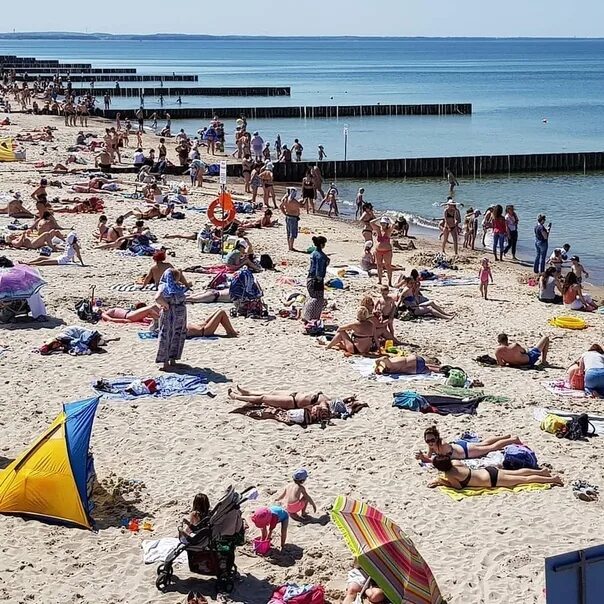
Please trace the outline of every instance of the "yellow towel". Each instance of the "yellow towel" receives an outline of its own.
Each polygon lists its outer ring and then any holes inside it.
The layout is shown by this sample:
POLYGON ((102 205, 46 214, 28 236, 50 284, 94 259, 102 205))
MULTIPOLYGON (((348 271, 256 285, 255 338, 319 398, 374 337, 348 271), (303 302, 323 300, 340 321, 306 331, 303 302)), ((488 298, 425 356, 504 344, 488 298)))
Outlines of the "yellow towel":
POLYGON ((531 484, 520 485, 513 488, 498 487, 494 488, 467 488, 459 490, 448 487, 438 487, 440 491, 448 496, 455 501, 460 501, 468 497, 487 495, 494 495, 504 493, 516 493, 526 491, 539 491, 551 489, 552 484, 543 484, 533 483, 531 484))

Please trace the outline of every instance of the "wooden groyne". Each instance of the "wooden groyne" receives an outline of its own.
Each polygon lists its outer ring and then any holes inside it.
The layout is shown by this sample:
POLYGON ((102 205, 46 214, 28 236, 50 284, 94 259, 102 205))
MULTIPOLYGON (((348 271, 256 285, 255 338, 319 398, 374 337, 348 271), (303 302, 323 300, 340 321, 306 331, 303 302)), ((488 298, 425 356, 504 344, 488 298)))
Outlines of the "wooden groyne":
MULTIPOLYGON (((567 172, 581 172, 604 170, 604 152, 588 152, 584 153, 563 153, 465 156, 460 157, 380 159, 320 162, 321 170, 325 179, 342 178, 364 179, 383 178, 444 177, 448 168, 458 177, 467 178, 479 178, 485 175, 493 174, 567 172)), ((274 177, 277 182, 300 182, 308 169, 318 162, 274 163, 274 177)), ((227 173, 231 176, 241 176, 241 166, 237 164, 228 164, 227 173)))
MULTIPOLYGON (((94 90, 95 94, 100 95, 108 94, 118 97, 139 97, 142 93, 146 96, 157 96, 161 95, 166 96, 216 96, 233 97, 256 96, 260 97, 287 96, 291 95, 291 87, 172 87, 154 87, 150 88, 122 87, 118 90, 111 88, 99 88, 95 86, 94 90)), ((74 89, 75 91, 88 92, 91 88, 82 86, 74 89)))
MULTIPOLYGON (((236 119, 243 115, 250 119, 271 118, 301 118, 306 119, 368 116, 419 116, 470 115, 472 111, 472 104, 431 104, 427 105, 372 105, 303 107, 297 106, 265 107, 247 108, 236 107, 222 108, 172 108, 168 110, 173 119, 211 119, 216 115, 225 119, 231 118, 236 119)), ((104 111, 97 109, 97 115, 114 119, 118 110, 124 117, 128 112, 122 109, 104 111)))
MULTIPOLYGON (((120 73, 113 75, 106 74, 94 75, 94 82, 158 82, 198 82, 198 75, 177 74, 175 75, 142 75, 130 73, 123 74, 124 70, 120 70, 120 73)), ((67 80, 68 76, 72 83, 82 82, 89 83, 92 78, 90 75, 82 74, 72 74, 65 72, 58 73, 62 78, 64 82, 67 80)), ((56 73, 38 75, 29 73, 31 80, 38 79, 41 81, 52 81, 56 73)), ((82 90, 88 91, 90 87, 86 87, 82 90)), ((94 91, 98 94, 96 86, 94 91)), ((111 91, 115 90, 112 87, 111 91)))
POLYGON ((7 70, 13 70, 17 72, 34 72, 39 69, 50 70, 64 70, 62 71, 70 70, 85 71, 92 68, 90 64, 80 63, 70 63, 70 64, 54 62, 54 61, 49 60, 47 61, 37 61, 29 63, 25 62, 14 63, 8 62, 0 63, 0 69, 7 70))
POLYGON ((75 74, 84 74, 87 82, 98 75, 109 74, 114 74, 118 75, 125 74, 137 74, 136 68, 76 68, 70 69, 63 65, 59 65, 55 67, 39 67, 27 68, 23 67, 15 68, 3 68, 13 70, 17 75, 17 79, 20 79, 19 76, 26 73, 33 78, 37 76, 49 76, 60 75, 64 77, 71 76, 75 74))

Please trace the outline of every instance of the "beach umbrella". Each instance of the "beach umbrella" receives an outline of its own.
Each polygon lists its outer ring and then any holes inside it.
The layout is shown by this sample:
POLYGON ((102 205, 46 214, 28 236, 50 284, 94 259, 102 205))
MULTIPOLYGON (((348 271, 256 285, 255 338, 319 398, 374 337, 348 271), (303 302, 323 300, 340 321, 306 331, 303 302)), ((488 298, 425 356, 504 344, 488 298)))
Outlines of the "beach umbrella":
POLYGON ((13 267, 0 269, 0 301, 6 302, 14 300, 26 299, 39 291, 42 286, 46 284, 36 269, 29 266, 20 264, 13 267))
POLYGON ((429 567, 417 550, 411 540, 397 525, 376 509, 364 503, 342 496, 337 496, 331 511, 331 518, 341 532, 348 546, 360 567, 370 576, 383 591, 392 604, 444 604, 444 600, 429 567))

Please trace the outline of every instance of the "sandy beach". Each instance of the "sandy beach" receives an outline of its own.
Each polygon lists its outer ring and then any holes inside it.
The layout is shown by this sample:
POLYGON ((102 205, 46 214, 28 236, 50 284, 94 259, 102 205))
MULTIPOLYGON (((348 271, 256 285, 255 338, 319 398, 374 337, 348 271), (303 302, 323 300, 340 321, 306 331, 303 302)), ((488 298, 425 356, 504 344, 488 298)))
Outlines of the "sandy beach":
MULTIPOLYGON (((431 298, 456 316, 451 321, 421 320, 395 323, 397 336, 424 356, 463 368, 471 378, 484 382, 484 393, 509 397, 509 403, 480 403, 477 415, 441 416, 403 411, 392 407, 392 393, 409 388, 432 393, 429 382, 383 383, 360 376, 349 359, 302 333, 301 322, 277 316, 287 296, 306 287, 281 285, 282 276, 306 280, 308 254, 288 252, 284 225, 248 232, 257 253, 269 253, 278 268, 258 275, 274 320, 233 319, 240 338, 186 341, 183 362, 206 371, 215 395, 100 403, 91 442, 99 484, 95 498, 98 533, 11 516, 0 516, 0 602, 95 603, 182 603, 190 588, 205 590, 212 602, 212 581, 190 574, 186 566, 175 571, 182 581, 164 595, 154 588, 156 566, 142 564, 142 539, 176 536, 176 525, 189 511, 194 495, 203 490, 214 503, 228 486, 258 486, 260 500, 243 508, 246 519, 258 505, 269 505, 299 466, 309 469, 307 487, 323 516, 337 495, 349 495, 376 506, 402 526, 429 564, 449 604, 544 603, 544 557, 599 544, 603 501, 585 502, 574 497, 569 483, 579 479, 604 486, 602 437, 576 443, 542 432, 532 415, 537 406, 602 413, 602 400, 565 398, 546 392, 541 382, 563 378, 566 367, 594 343, 604 343, 604 314, 583 315, 589 329, 574 331, 549 326, 548 319, 568 311, 538 302, 535 288, 523 282, 528 270, 510 262, 494 263, 490 301, 481 300, 477 286, 426 288, 431 298), (425 427, 435 424, 449 440, 470 429, 483 437, 516 434, 564 479, 565 487, 542 491, 472 497, 457 503, 426 484, 437 475, 422 468, 415 459, 425 427), (321 391, 338 398, 355 394, 370 407, 349 419, 303 429, 228 413, 234 406, 226 391, 237 383, 253 390, 321 391), (548 367, 540 372, 482 366, 472 360, 479 355, 492 354, 501 331, 529 347, 545 334, 552 338, 548 367), (122 517, 149 518, 155 530, 133 533, 119 527, 122 517)), ((142 326, 100 323, 97 327, 104 336, 122 338, 107 345, 107 353, 78 357, 63 355, 42 356, 31 351, 65 326, 79 324, 73 304, 89 295, 91 285, 105 307, 153 301, 153 292, 117 293, 110 286, 136 281, 148 271, 152 259, 121 257, 113 251, 93 249, 97 214, 63 214, 58 222, 78 231, 85 265, 40 267, 50 322, 0 326, 0 344, 7 349, 0 357, 0 467, 6 466, 58 415, 61 403, 92 397, 91 381, 122 376, 157 376, 156 343, 137 338, 142 326)), ((252 525, 246 545, 238 550, 237 563, 243 576, 231 597, 236 603, 267 604, 273 587, 291 581, 323 583, 330 603, 341 602, 352 558, 335 525, 290 523, 289 549, 270 558, 255 557, 248 541, 259 533, 252 525)), ((27 202, 41 175, 63 183, 63 189, 49 187, 49 197, 62 196, 78 176, 35 169, 34 163, 64 161, 79 128, 64 127, 62 118, 12 114, 12 125, 0 131, 2 138, 49 124, 57 128, 54 143, 25 144, 28 161, 0 164, 2 192, 19 191, 27 202)), ((325 235, 332 267, 359 264, 362 236, 356 223, 303 214, 297 248, 307 249, 314 234, 325 235)), ((204 213, 185 210, 186 220, 150 221, 147 225, 174 256, 167 259, 180 268, 194 264, 215 264, 217 256, 200 255, 194 241, 162 239, 166 233, 199 230, 207 221, 204 213)), ((327 291, 334 324, 353 320, 362 295, 380 296, 376 278, 344 278, 348 289, 327 291)), ((429 268, 422 260, 439 250, 434 242, 417 239, 417 251, 395 252, 393 261, 407 270, 429 268)), ((117 194, 103 196, 109 222, 140 203, 117 194)), ((207 205, 218 192, 217 178, 210 178, 189 196, 189 206, 207 205)), ((463 254, 456 275, 475 277, 484 251, 463 254)), ((222 304, 189 305, 189 319, 198 322, 222 304)), ((0 253, 20 262, 33 260, 38 252, 4 249, 0 253)), ((190 274, 197 292, 209 282, 210 276, 190 274)), ((86 132, 102 133, 106 122, 91 119, 86 132)), ((144 148, 157 147, 158 138, 146 134, 144 148)), ((243 193, 242 182, 228 182, 229 191, 243 193)), ((130 162, 134 152, 133 137, 122 161, 130 162)), ((119 177, 133 184, 134 175, 119 177)))

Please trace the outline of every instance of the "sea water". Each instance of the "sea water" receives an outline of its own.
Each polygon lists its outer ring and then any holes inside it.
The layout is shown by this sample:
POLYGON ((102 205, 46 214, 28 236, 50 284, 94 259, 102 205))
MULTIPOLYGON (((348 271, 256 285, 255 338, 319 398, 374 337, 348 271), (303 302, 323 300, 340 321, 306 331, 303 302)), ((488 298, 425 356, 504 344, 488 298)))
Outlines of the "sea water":
MULTIPOLYGON (((318 144, 324 145, 329 160, 344 158, 344 127, 348 130, 347 151, 348 159, 553 152, 602 150, 604 131, 604 40, 564 39, 229 38, 185 39, 169 40, 143 39, 73 40, 0 40, 0 53, 58 59, 64 62, 88 62, 100 67, 135 67, 143 74, 191 73, 199 75, 199 82, 179 84, 183 86, 291 86, 292 97, 183 97, 183 107, 252 107, 264 105, 359 105, 364 104, 473 103, 473 116, 437 116, 322 119, 249 120, 249 128, 259 130, 267 141, 273 142, 277 134, 289 145, 298 137, 305 148, 305 158, 315 159, 318 144)), ((462 180, 456 197, 482 209, 493 203, 515 203, 521 217, 520 245, 526 255, 532 254, 532 225, 538 212, 546 212, 554 224, 552 246, 568 241, 602 283, 604 276, 604 236, 600 214, 604 192, 604 174, 588 174, 493 177, 462 180)), ((442 201, 447 189, 438 178, 339 183, 342 194, 352 200, 357 186, 366 186, 369 198, 381 209, 398 210, 428 219, 439 216, 442 209, 431 205, 442 201)), ((202 120, 173 122, 191 134, 204 125, 202 120)), ((115 108, 132 108, 138 105, 138 98, 114 99, 115 108)), ((159 98, 145 98, 145 109, 160 110, 159 98)), ((166 97, 164 108, 176 107, 176 97, 166 97)), ((234 132, 234 120, 225 121, 228 134, 234 132)))

